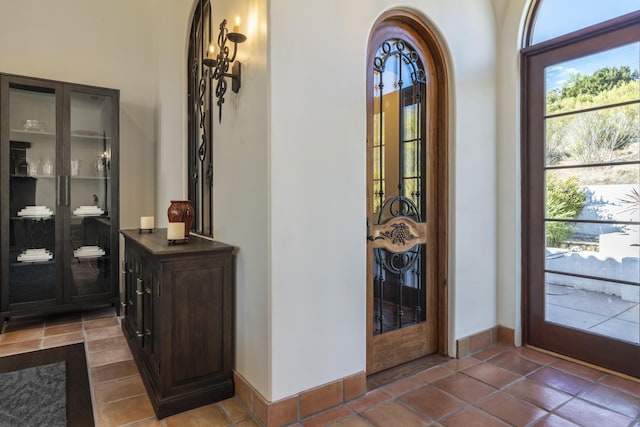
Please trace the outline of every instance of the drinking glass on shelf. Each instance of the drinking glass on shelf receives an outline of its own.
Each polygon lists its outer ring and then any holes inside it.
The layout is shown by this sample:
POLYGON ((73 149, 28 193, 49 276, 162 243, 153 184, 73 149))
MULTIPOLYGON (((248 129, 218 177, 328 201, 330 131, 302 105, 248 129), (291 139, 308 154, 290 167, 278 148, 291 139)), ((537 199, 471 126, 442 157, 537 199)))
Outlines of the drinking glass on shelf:
POLYGON ((31 176, 37 176, 39 167, 40 160, 33 160, 27 159, 28 167, 28 175, 31 176))
POLYGON ((51 176, 53 173, 53 162, 49 159, 45 159, 44 163, 43 164, 43 174, 49 176, 51 176))
POLYGON ((74 176, 78 176, 79 174, 81 164, 81 160, 71 160, 71 175, 74 176))

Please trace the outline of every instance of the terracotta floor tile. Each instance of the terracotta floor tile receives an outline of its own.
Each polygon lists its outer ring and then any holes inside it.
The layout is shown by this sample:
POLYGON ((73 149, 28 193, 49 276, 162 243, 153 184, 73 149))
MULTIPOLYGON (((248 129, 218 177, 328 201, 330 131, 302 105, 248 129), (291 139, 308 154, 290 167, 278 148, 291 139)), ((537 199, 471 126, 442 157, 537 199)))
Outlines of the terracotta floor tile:
POLYGON ((101 318, 92 320, 83 321, 83 329, 88 330, 102 328, 115 326, 119 326, 120 324, 117 318, 113 317, 109 317, 105 318, 101 318))
POLYGON ((133 360, 122 361, 108 364, 92 368, 89 369, 91 380, 93 385, 138 374, 138 370, 133 360))
POLYGON ((504 352, 509 351, 513 349, 513 347, 506 346, 502 345, 498 345, 493 347, 492 347, 473 354, 472 357, 479 360, 483 361, 496 356, 504 352))
POLYGON ((487 396, 496 391, 496 388, 492 387, 466 375, 460 373, 444 378, 432 384, 434 386, 447 392, 470 403, 475 402, 487 396))
POLYGON ((588 367, 572 362, 563 360, 559 360, 552 365, 553 368, 565 371, 572 374, 590 381, 594 381, 606 375, 604 372, 588 367))
POLYGON ((350 408, 344 405, 341 405, 336 407, 302 420, 304 427, 321 427, 326 426, 338 421, 352 416, 354 413, 350 408))
POLYGON ((469 407, 446 418, 440 421, 441 424, 446 427, 508 427, 508 424, 500 420, 485 412, 473 407, 469 407))
POLYGON ((113 337, 123 336, 121 326, 112 326, 110 327, 101 328, 86 330, 84 332, 86 341, 90 341, 103 339, 113 337))
POLYGON ((401 400, 423 413, 436 420, 446 416, 466 406, 466 403, 432 386, 425 386, 401 397, 401 400))
POLYGON ((521 400, 526 401, 548 411, 551 411, 565 403, 573 397, 569 394, 557 390, 539 383, 527 379, 523 379, 502 390, 521 400))
POLYGON ((235 427, 262 427, 252 419, 249 420, 243 421, 235 425, 235 427))
POLYGON ((466 358, 452 360, 441 365, 454 371, 463 370, 481 362, 474 357, 464 357, 466 358))
POLYGON ((146 394, 122 400, 104 405, 98 405, 98 409, 105 422, 105 427, 118 426, 130 424, 136 421, 140 421, 156 417, 146 394))
POLYGON ((105 307, 107 308, 93 310, 82 313, 81 317, 83 321, 93 320, 95 319, 107 317, 116 317, 116 315, 114 307, 105 307))
POLYGON ((43 329, 45 322, 44 318, 40 317, 30 318, 32 317, 26 317, 24 318, 19 318, 13 319, 8 322, 4 322, 2 329, 2 334, 9 332, 20 330, 35 329, 43 329))
POLYGON ((44 327, 33 327, 35 328, 24 329, 20 329, 7 332, 0 334, 0 345, 13 344, 13 343, 29 341, 40 339, 42 339, 44 332, 44 327))
POLYGON ((454 371, 446 367, 442 366, 436 366, 415 375, 415 377, 426 383, 431 383, 447 376, 452 375, 454 371))
POLYGON ((44 330, 44 336, 46 337, 56 335, 66 334, 76 332, 82 332, 82 323, 71 323, 69 324, 60 324, 52 326, 46 326, 44 330))
POLYGON ((344 419, 333 424, 331 424, 331 427, 370 427, 369 423, 359 416, 351 416, 351 417, 344 419))
POLYGON ((529 378, 554 388, 574 395, 583 390, 591 384, 591 382, 562 371, 549 367, 545 367, 528 376, 529 378))
POLYGON ((54 335, 49 337, 45 337, 42 341, 42 348, 50 348, 84 342, 84 337, 82 331, 75 332, 61 335, 54 335))
POLYGON ((88 341, 85 346, 87 353, 91 353, 108 350, 112 350, 124 347, 128 347, 125 338, 122 336, 118 336, 116 337, 112 337, 99 340, 88 341))
POLYGON ((626 416, 589 403, 580 399, 573 399, 555 411, 556 414, 577 424, 583 426, 603 427, 604 426, 610 427, 629 426, 633 420, 626 416))
POLYGON ((231 421, 235 423, 246 420, 251 418, 251 417, 245 406, 237 399, 234 397, 218 402, 221 407, 231 421))
POLYGON ((378 427, 423 427, 431 423, 431 420, 427 417, 419 414, 396 402, 389 402, 363 412, 361 416, 367 419, 369 422, 378 427))
POLYGON ((10 344, 0 345, 0 357, 5 356, 11 355, 19 353, 24 353, 41 349, 41 339, 27 341, 12 343, 10 344))
POLYGON ((506 352, 488 360, 488 362, 497 366, 515 373, 519 375, 526 375, 540 368, 541 365, 532 361, 523 358, 519 356, 514 352, 506 352))
POLYGON ((126 360, 130 360, 133 357, 128 348, 121 348, 119 349, 111 350, 94 353, 87 353, 87 363, 89 367, 94 367, 112 363, 126 360))
POLYGON ((614 375, 607 375, 599 381, 600 383, 616 389, 633 395, 640 398, 640 381, 637 382, 614 375))
POLYGON ((462 371, 463 373, 479 380, 496 388, 501 388, 519 379, 521 377, 516 374, 498 367, 489 363, 481 363, 462 371))
POLYGON ((632 418, 640 417, 640 398, 628 394, 608 387, 603 385, 595 384, 583 391, 579 396, 582 399, 599 405, 632 418))
POLYGON ((347 405, 356 412, 361 412, 374 406, 386 401, 390 400, 392 396, 381 389, 377 389, 367 393, 366 395, 362 397, 347 403, 347 405))
POLYGON ((383 386, 383 390, 393 396, 398 396, 420 387, 424 385, 424 382, 414 377, 410 377, 405 379, 396 381, 384 387, 383 386))
POLYGON ((532 423, 547 415, 548 412, 522 401, 518 400, 509 394, 503 392, 499 392, 475 404, 489 413, 514 426, 523 427, 532 423))
POLYGON ((230 425, 230 421, 226 417, 221 409, 215 404, 211 404, 200 407, 168 417, 164 421, 168 427, 198 427, 202 426, 213 427, 225 427, 230 425))
POLYGON ((535 424, 533 427, 581 427, 576 424, 563 418, 553 414, 551 414, 535 424))
POLYGON ((143 394, 147 394, 139 374, 134 376, 128 377, 104 383, 94 385, 94 394, 95 402, 99 405, 110 403, 119 400, 143 394))
MULTIPOLYGON (((132 424, 130 424, 123 427, 164 427, 164 425, 161 421, 156 419, 151 419, 153 420, 149 420, 140 422, 135 422, 132 424)), ((99 425, 96 427, 100 427, 99 425)))
POLYGON ((530 348, 525 347, 521 347, 516 349, 513 353, 521 357, 542 365, 548 365, 557 362, 559 359, 558 358, 530 348))

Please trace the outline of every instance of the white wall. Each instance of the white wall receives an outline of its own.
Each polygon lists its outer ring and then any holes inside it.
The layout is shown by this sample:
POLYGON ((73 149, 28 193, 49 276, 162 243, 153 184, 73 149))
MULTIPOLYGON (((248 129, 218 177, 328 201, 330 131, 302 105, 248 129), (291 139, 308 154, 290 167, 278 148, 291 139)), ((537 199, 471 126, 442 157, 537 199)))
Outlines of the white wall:
POLYGON ((153 0, 96 2, 81 0, 26 0, 22 1, 0 0, 0 72, 120 89, 120 128, 121 228, 138 227, 140 215, 153 210, 153 189, 155 136, 154 119, 156 88, 155 74, 156 60, 152 34, 148 31, 149 13, 153 0))
MULTIPOLYGON (((373 23, 381 12, 398 3, 385 0, 302 2, 271 0, 270 5, 270 50, 269 65, 271 76, 271 197, 272 399, 276 400, 309 388, 365 369, 365 348, 365 84, 367 39, 373 23)), ((403 3, 427 17, 442 35, 450 53, 452 121, 451 138, 451 189, 450 208, 452 212, 451 303, 452 317, 450 346, 452 350, 456 339, 496 325, 496 220, 495 45, 492 10, 489 1, 465 0, 447 1, 409 0, 403 3)))
POLYGON ((498 235, 497 269, 498 275, 498 324, 514 329, 516 333, 516 344, 520 344, 522 334, 521 319, 521 208, 520 125, 520 78, 519 57, 525 16, 531 0, 492 0, 495 12, 497 35, 498 67, 496 72, 498 101, 497 106, 498 179, 497 184, 498 203, 497 207, 498 223, 497 231, 498 235))

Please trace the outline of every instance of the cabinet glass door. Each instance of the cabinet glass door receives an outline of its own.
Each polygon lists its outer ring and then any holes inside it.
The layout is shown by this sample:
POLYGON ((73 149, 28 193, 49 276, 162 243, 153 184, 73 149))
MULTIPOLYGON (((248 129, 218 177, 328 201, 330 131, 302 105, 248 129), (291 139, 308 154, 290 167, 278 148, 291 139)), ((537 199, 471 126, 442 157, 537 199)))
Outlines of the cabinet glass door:
MULTIPOLYGON (((57 147, 57 96, 55 87, 37 87, 22 81, 8 83, 8 145, 6 139, 7 131, 3 133, 2 155, 9 155, 8 173, 9 213, 3 205, 3 233, 8 231, 9 237, 8 242, 4 239, 3 256, 3 270, 8 266, 8 301, 10 305, 50 300, 61 298, 56 286, 57 278, 58 252, 56 244, 56 225, 60 214, 58 206, 59 190, 57 147)), ((6 189, 6 171, 3 180, 3 190, 6 189)), ((6 160, 2 165, 7 166, 6 160)))
POLYGON ((110 215, 112 195, 111 176, 111 161, 113 130, 113 100, 111 96, 75 91, 69 91, 70 109, 70 138, 68 163, 70 184, 70 231, 71 247, 69 251, 71 276, 71 298, 111 292, 111 226, 110 215))

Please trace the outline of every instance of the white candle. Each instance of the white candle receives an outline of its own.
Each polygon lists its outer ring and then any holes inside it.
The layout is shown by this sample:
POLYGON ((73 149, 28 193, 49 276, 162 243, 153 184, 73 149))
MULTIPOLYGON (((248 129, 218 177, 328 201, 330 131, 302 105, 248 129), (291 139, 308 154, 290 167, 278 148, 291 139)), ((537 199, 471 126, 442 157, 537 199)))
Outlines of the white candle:
POLYGON ((185 240, 185 222, 169 222, 167 229, 167 240, 185 240))
POLYGON ((152 216, 144 216, 140 218, 140 229, 146 230, 150 230, 154 228, 154 217, 152 216))

